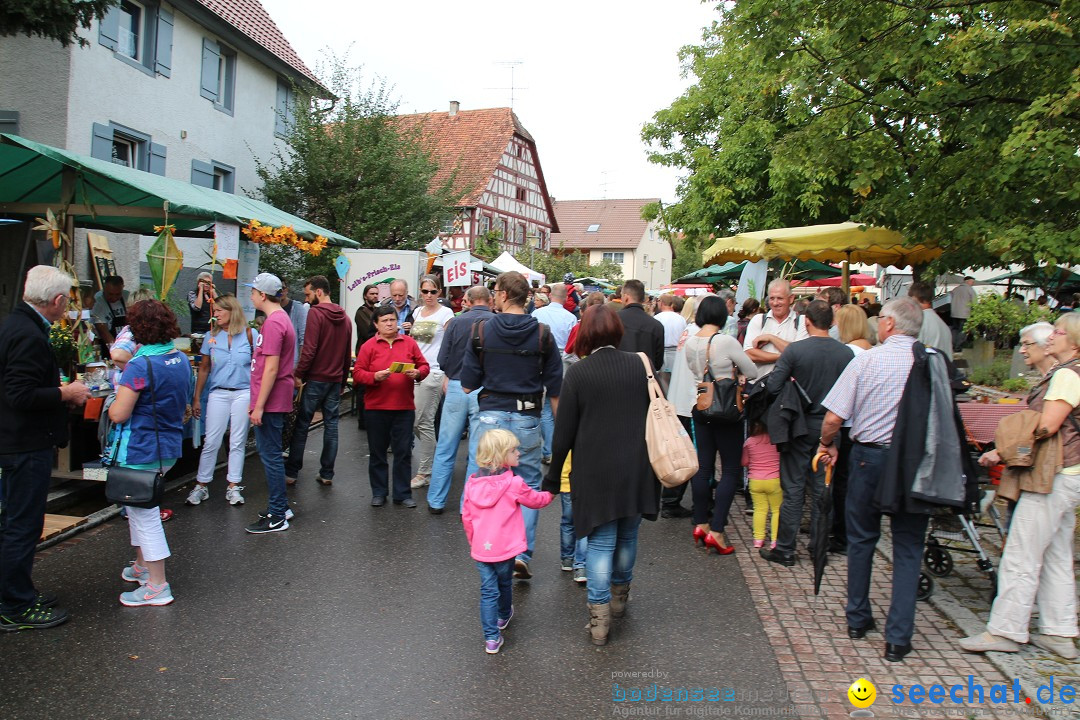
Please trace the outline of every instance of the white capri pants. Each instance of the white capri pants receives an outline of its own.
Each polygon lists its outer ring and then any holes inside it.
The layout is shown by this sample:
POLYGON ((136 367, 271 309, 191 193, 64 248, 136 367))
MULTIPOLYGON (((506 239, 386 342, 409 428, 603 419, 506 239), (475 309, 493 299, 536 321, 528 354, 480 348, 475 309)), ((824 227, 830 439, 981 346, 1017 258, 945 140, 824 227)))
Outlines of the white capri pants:
POLYGON ((197 477, 198 483, 207 484, 212 482, 218 454, 226 429, 230 427, 230 434, 227 475, 228 482, 234 484, 242 482, 246 443, 250 422, 248 413, 250 396, 250 389, 237 390, 215 389, 210 392, 203 414, 206 429, 197 477))
POLYGON ((1073 563, 1073 536, 1075 524, 1075 510, 1080 502, 1080 475, 1058 474, 1054 476, 1052 493, 1046 494, 1023 492, 1015 508, 998 574, 998 593, 993 604, 987 628, 990 633, 1021 643, 1028 643, 1030 618, 1035 603, 1039 609, 1039 629, 1042 634, 1064 637, 1078 636, 1076 587, 1073 563))
POLYGON ((417 475, 431 476, 436 440, 434 426, 436 413, 442 392, 442 386, 445 375, 442 371, 432 371, 423 381, 414 387, 414 403, 415 407, 414 432, 417 439, 414 456, 419 461, 417 475))
MULTIPOLYGON (((166 559, 171 553, 164 532, 159 507, 149 508, 141 508, 129 506, 125 506, 128 519, 131 542, 131 546, 141 548, 144 561, 151 562, 166 559)), ((163 467, 162 472, 166 472, 172 467, 172 463, 163 467)))

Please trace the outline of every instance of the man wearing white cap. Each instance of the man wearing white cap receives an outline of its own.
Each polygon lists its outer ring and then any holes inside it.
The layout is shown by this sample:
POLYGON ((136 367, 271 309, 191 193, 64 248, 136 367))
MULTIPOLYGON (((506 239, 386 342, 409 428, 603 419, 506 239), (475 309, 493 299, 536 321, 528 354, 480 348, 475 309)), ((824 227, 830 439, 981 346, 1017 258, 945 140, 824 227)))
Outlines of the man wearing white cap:
POLYGON ((293 372, 296 352, 296 334, 288 315, 280 306, 283 284, 279 278, 269 273, 261 273, 253 281, 243 285, 251 288, 251 297, 254 307, 266 316, 257 341, 252 363, 250 419, 254 427, 258 452, 263 463, 269 494, 267 511, 261 514, 256 522, 246 528, 248 533, 262 533, 282 531, 289 528, 288 518, 291 514, 287 502, 284 462, 282 456, 282 434, 285 417, 292 410, 294 386, 293 372))

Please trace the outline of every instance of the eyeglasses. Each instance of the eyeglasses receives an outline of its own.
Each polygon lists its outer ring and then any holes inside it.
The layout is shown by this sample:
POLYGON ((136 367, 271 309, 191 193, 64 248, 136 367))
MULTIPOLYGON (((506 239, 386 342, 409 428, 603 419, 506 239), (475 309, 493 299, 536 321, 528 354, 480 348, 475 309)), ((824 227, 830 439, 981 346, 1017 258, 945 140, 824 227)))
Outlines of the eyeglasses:
POLYGON ((1063 336, 1067 335, 1067 331, 1059 328, 1055 328, 1051 333, 1052 336, 1063 336))
POLYGON ((435 289, 421 289, 421 293, 426 295, 428 294, 437 295, 439 291, 435 289))
POLYGON ((1022 341, 1020 344, 1021 347, 1026 348, 1039 345, 1039 343, 1031 341, 1022 341))

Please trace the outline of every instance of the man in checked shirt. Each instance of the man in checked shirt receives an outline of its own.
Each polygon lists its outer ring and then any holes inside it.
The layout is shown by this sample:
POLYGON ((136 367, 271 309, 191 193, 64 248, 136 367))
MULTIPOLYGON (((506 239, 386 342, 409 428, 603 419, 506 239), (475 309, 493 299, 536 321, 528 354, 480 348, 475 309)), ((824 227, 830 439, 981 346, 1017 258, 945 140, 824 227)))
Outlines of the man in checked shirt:
MULTIPOLYGON (((846 611, 849 638, 859 639, 875 628, 869 598, 873 554, 881 533, 881 512, 874 507, 874 498, 892 442, 901 398, 914 362, 913 347, 922 325, 922 308, 909 296, 889 301, 881 310, 878 331, 880 345, 857 356, 846 368, 822 403, 828 412, 823 423, 818 453, 826 452, 834 463, 838 454, 835 439, 844 420, 852 420, 851 437, 854 443, 851 454, 846 509, 848 540, 848 596, 846 611)), ((886 641, 885 660, 900 662, 911 650, 917 589, 929 515, 902 512, 892 515, 893 565, 892 599, 885 630, 886 641)))

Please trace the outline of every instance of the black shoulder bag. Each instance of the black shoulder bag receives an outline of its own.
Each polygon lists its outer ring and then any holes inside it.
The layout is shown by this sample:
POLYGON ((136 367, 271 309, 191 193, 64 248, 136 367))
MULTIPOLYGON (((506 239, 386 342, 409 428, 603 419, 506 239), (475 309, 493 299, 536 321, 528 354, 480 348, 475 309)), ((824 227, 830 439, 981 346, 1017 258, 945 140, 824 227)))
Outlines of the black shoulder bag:
POLYGON ((715 379, 711 370, 711 342, 720 333, 716 332, 710 337, 707 346, 705 367, 702 381, 697 384, 697 398, 695 406, 699 414, 706 419, 728 422, 736 422, 742 418, 742 398, 737 379, 737 371, 733 366, 732 377, 715 379))
POLYGON ((164 489, 164 474, 161 455, 160 439, 154 406, 154 384, 151 359, 147 356, 147 368, 150 391, 150 401, 159 461, 159 470, 140 470, 115 466, 120 439, 118 434, 110 466, 107 470, 105 486, 106 499, 111 502, 129 506, 150 509, 160 505, 164 489))

